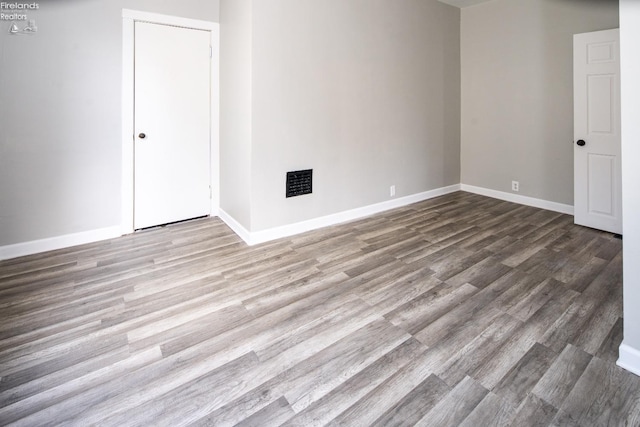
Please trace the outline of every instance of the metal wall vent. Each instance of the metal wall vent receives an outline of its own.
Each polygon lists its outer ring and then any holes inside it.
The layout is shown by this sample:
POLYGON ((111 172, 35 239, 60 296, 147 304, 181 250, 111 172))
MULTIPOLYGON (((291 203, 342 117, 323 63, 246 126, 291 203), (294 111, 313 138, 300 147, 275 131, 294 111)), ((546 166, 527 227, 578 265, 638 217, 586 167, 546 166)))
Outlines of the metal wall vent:
POLYGON ((307 170, 303 170, 297 171, 287 172, 286 187, 286 198, 312 193, 312 169, 307 170))

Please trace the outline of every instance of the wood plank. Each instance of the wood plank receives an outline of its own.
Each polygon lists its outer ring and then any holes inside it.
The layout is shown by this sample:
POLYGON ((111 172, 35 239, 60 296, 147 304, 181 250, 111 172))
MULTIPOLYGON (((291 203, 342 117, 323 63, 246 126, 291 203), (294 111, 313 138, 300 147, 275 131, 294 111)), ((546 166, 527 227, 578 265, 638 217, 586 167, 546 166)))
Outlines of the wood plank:
POLYGON ((415 334, 447 313, 453 308, 461 304, 471 296, 477 293, 478 289, 468 284, 456 287, 445 283, 440 283, 425 292, 386 314, 385 318, 395 325, 407 331, 412 334, 415 334))
POLYGON ((55 420, 61 422, 82 412, 82 408, 90 406, 90 402, 97 403, 109 395, 104 391, 109 390, 108 384, 122 384, 121 379, 148 365, 158 362, 162 356, 159 348, 153 348, 131 356, 126 359, 100 368, 68 382, 47 389, 45 393, 36 394, 7 406, 0 407, 0 419, 7 423, 19 421, 21 425, 44 425, 55 420), (79 406, 81 402, 87 403, 87 406, 79 406))
POLYGON ((511 422, 511 425, 516 426, 526 425, 527 426, 538 427, 548 426, 552 421, 558 412, 556 408, 533 394, 529 394, 527 397, 517 410, 515 415, 511 422))
POLYGON ((619 317, 607 336, 596 353, 595 356, 610 363, 616 363, 619 357, 618 352, 620 346, 623 340, 623 321, 622 317, 619 317))
POLYGON ((331 392, 288 420, 285 425, 299 426, 323 425, 328 423, 394 374, 426 349, 420 342, 411 338, 380 358, 363 370, 336 388, 331 392))
POLYGON ((518 406, 523 402, 557 357, 557 354, 549 349, 537 343, 535 343, 531 348, 505 376, 501 380, 491 391, 514 406, 518 406))
POLYGON ((473 377, 477 379, 488 389, 493 389, 500 381, 506 375, 543 335, 549 327, 566 309, 571 303, 573 296, 569 290, 566 294, 554 300, 550 300, 525 323, 516 330, 511 338, 495 349, 493 356, 489 358, 473 372, 473 377))
POLYGON ((489 393, 486 389, 470 377, 467 377, 442 399, 421 419, 414 425, 419 426, 426 426, 433 427, 458 425, 468 416, 485 397, 489 393))
POLYGON ((356 425, 369 425, 374 422, 422 382, 428 379, 431 385, 431 390, 438 392, 441 396, 445 396, 450 389, 447 385, 434 375, 430 373, 428 356, 424 353, 418 356, 410 363, 367 394, 327 424, 331 426, 356 425))
MULTIPOLYGON (((548 301, 559 297, 567 293, 571 292, 559 282, 554 279, 547 279, 536 286, 532 289, 521 295, 518 301, 506 312, 519 320, 526 321, 534 314, 548 301)), ((576 291, 571 294, 576 297, 579 295, 576 291)))
POLYGON ((493 393, 488 393, 484 398, 463 421, 460 425, 460 427, 495 426, 507 426, 512 425, 511 421, 515 415, 516 409, 508 402, 502 399, 493 393))
MULTIPOLYGON (((557 351, 561 350, 567 342, 575 343, 578 338, 586 329, 601 326, 588 323, 602 302, 609 300, 615 301, 621 297, 621 276, 622 272, 620 267, 621 257, 612 261, 578 297, 568 310, 561 316, 545 334, 541 342, 557 351)), ((609 329, 601 330, 598 334, 604 339, 609 329)), ((612 324, 607 324, 604 328, 610 328, 612 324)))
POLYGON ((597 358, 592 358, 589 364, 560 409, 572 420, 581 425, 632 425, 636 424, 640 418, 640 378, 629 374, 613 364, 609 364, 597 358))
POLYGON ((434 380, 434 377, 429 377, 407 394, 402 400, 398 402, 390 408, 371 425, 380 427, 414 425, 419 421, 441 400, 447 389, 443 384, 434 380))
POLYGON ((469 375, 485 362, 487 358, 492 357, 496 347, 498 347, 511 337, 513 333, 521 327, 523 323, 508 315, 504 314, 498 317, 484 330, 457 352, 452 355, 448 360, 437 367, 435 373, 448 384, 453 386, 463 380, 465 376, 469 375))
MULTIPOLYGON (((272 425, 283 425, 284 422, 291 419, 295 414, 286 399, 283 397, 236 424, 237 427, 260 427, 272 425)), ((212 425, 210 424, 201 424, 204 425, 212 425)), ((198 425, 197 423, 192 425, 198 425)))
POLYGON ((576 347, 568 344, 563 351, 553 363, 533 389, 532 393, 551 404, 556 408, 562 407, 563 402, 571 391, 591 360, 592 356, 576 347))

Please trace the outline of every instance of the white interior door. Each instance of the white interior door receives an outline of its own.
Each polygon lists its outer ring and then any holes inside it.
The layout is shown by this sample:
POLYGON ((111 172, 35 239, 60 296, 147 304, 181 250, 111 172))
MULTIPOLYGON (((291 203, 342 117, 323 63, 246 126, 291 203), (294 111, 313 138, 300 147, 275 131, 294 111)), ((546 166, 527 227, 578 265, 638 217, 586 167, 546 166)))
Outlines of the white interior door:
POLYGON ((622 233, 621 166, 619 34, 619 29, 608 30, 574 35, 574 195, 575 223, 581 225, 616 233, 622 233))
POLYGON ((134 166, 134 228, 138 229, 206 215, 210 213, 210 33, 206 31, 140 22, 135 22, 135 88, 134 127, 135 131, 134 166))

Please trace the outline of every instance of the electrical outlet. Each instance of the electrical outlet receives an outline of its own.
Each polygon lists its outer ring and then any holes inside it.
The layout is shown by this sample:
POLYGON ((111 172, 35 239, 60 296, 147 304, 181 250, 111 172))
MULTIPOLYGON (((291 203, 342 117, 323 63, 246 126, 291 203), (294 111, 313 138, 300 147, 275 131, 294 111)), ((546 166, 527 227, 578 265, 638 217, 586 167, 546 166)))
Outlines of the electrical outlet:
POLYGON ((512 181, 512 191, 517 192, 519 192, 519 182, 517 181, 512 181))
POLYGON ((391 185, 390 188, 390 197, 394 197, 396 193, 396 190, 395 185, 391 185))

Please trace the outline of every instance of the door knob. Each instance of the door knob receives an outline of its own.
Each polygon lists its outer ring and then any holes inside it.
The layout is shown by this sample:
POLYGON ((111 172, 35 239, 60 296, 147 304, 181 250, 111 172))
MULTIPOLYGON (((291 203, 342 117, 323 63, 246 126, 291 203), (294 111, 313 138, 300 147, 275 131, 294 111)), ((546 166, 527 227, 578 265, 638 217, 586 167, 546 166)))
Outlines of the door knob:
POLYGON ((586 145, 586 142, 583 140, 579 140, 575 143, 579 146, 581 146, 581 147, 586 145))
POLYGON ((140 133, 139 136, 140 139, 144 139, 146 138, 146 134, 144 133, 140 133))

